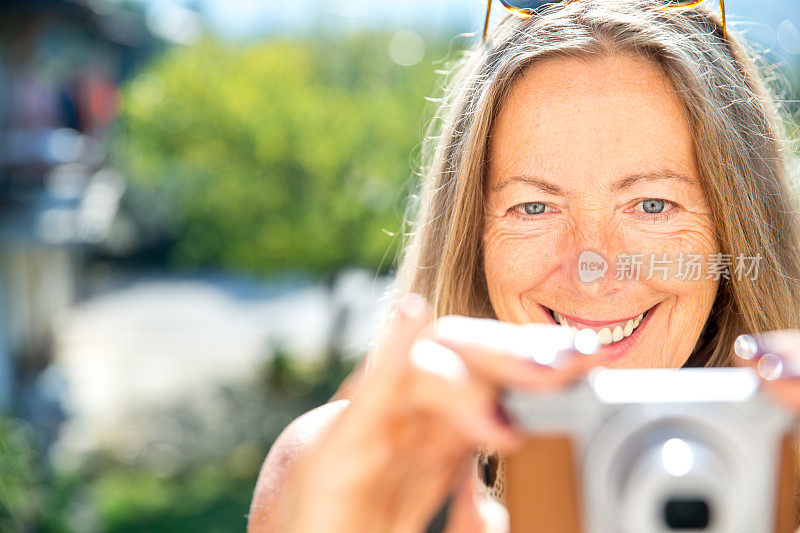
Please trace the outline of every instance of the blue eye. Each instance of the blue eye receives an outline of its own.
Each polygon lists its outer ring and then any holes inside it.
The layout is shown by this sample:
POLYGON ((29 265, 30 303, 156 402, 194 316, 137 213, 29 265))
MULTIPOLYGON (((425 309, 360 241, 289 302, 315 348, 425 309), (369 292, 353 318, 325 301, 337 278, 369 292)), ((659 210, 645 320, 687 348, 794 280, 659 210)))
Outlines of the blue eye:
POLYGON ((666 221, 679 214, 680 206, 670 200, 651 198, 641 200, 637 200, 632 210, 640 219, 649 222, 655 222, 666 221))
POLYGON ((540 202, 530 202, 519 205, 524 213, 528 215, 534 215, 543 213, 545 211, 546 205, 540 202))
POLYGON ((665 201, 660 199, 649 199, 642 201, 642 208, 645 213, 652 214, 658 214, 663 212, 665 207, 665 201))

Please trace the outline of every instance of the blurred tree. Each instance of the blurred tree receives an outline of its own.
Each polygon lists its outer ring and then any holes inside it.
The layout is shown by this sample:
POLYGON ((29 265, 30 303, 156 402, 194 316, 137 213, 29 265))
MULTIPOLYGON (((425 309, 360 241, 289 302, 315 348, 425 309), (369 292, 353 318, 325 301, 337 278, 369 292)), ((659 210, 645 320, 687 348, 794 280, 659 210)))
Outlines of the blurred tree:
POLYGON ((176 239, 170 258, 181 267, 216 267, 262 273, 295 269, 329 274, 345 266, 389 267, 398 241, 386 234, 400 230, 404 188, 414 173, 410 160, 424 133, 425 96, 433 90, 434 55, 429 52, 415 67, 397 66, 387 54, 389 35, 364 35, 343 40, 267 42, 241 49, 210 40, 197 47, 172 49, 126 86, 123 115, 124 135, 118 145, 119 162, 131 175, 140 194, 146 194, 148 214, 162 213, 176 239))
POLYGON ((36 520, 41 507, 41 472, 33 432, 28 425, 19 420, 2 415, 0 419, 0 457, 2 457, 2 468, 0 468, 0 531, 9 532, 17 532, 30 531, 36 520))

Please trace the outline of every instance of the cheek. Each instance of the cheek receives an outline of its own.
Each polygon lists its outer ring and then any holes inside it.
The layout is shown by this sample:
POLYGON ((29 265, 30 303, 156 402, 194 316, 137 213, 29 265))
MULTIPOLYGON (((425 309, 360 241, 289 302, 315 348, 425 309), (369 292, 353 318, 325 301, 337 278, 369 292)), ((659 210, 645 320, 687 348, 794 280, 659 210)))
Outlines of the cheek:
POLYGON ((676 312, 687 314, 684 321, 693 322, 697 319, 704 322, 714 302, 719 286, 719 280, 713 279, 685 280, 671 279, 663 280, 655 277, 644 284, 652 291, 658 293, 671 295, 674 299, 676 312))
POLYGON ((708 255, 717 251, 713 228, 713 222, 709 216, 689 214, 691 216, 684 216, 682 220, 663 227, 650 229, 640 227, 628 228, 626 232, 629 236, 627 240, 632 253, 665 253, 676 256, 682 254, 699 254, 708 255))
POLYGON ((669 231, 651 232, 640 232, 637 236, 639 240, 637 244, 645 254, 643 269, 644 283, 652 292, 671 295, 673 304, 668 308, 668 336, 675 343, 688 342, 687 348, 690 352, 699 333, 707 319, 718 291, 720 280, 712 276, 708 277, 708 264, 711 254, 719 253, 714 235, 713 222, 708 215, 695 214, 672 227, 669 231), (652 252, 657 260, 667 258, 657 270, 650 258, 652 252), (691 266, 691 257, 695 258, 695 266, 691 266))
POLYGON ((650 229, 638 227, 627 229, 624 249, 622 253, 637 257, 641 265, 641 278, 647 281, 648 285, 674 294, 685 294, 700 293, 715 289, 716 284, 714 279, 706 280, 708 266, 718 252, 711 217, 704 215, 695 215, 665 227, 650 229))
POLYGON ((543 280, 548 273, 558 266, 559 258, 549 251, 557 249, 558 231, 522 231, 501 220, 490 220, 485 229, 483 238, 484 266, 489 293, 494 304, 517 297, 522 293, 543 280))

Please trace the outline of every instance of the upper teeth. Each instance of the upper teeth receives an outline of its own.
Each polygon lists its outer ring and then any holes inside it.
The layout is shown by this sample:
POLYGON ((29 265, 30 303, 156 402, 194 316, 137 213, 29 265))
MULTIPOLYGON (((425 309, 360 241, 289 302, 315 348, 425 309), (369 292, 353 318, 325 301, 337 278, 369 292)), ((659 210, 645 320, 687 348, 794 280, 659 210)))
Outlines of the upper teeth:
MULTIPOLYGON (((601 344, 606 345, 619 341, 626 337, 630 336, 639 325, 643 317, 644 312, 636 317, 627 321, 626 323, 620 323, 613 325, 603 327, 595 331, 601 344)), ((553 312, 555 318, 558 323, 565 326, 571 327, 573 333, 577 333, 578 328, 569 324, 566 318, 562 317, 558 313, 553 312)))

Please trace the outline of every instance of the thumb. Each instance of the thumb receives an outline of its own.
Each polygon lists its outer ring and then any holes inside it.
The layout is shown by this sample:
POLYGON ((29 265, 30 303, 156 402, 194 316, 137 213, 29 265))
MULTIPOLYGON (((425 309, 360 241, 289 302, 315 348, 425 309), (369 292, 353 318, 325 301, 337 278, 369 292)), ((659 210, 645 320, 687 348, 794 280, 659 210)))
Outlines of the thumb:
POLYGON ((741 366, 745 366, 753 368, 761 379, 767 390, 773 394, 777 400, 800 413, 800 364, 800 330, 778 330, 750 335, 740 335, 737 339, 734 346, 734 352, 737 356, 736 363, 741 366))
POLYGON ((393 387, 404 375, 412 345, 432 322, 432 313, 429 305, 424 297, 416 293, 408 293, 399 299, 397 306, 388 318, 377 340, 367 356, 363 378, 352 393, 353 396, 368 397, 369 401, 356 402, 369 411, 379 410, 385 402, 396 402, 397 398, 393 397, 393 387))

